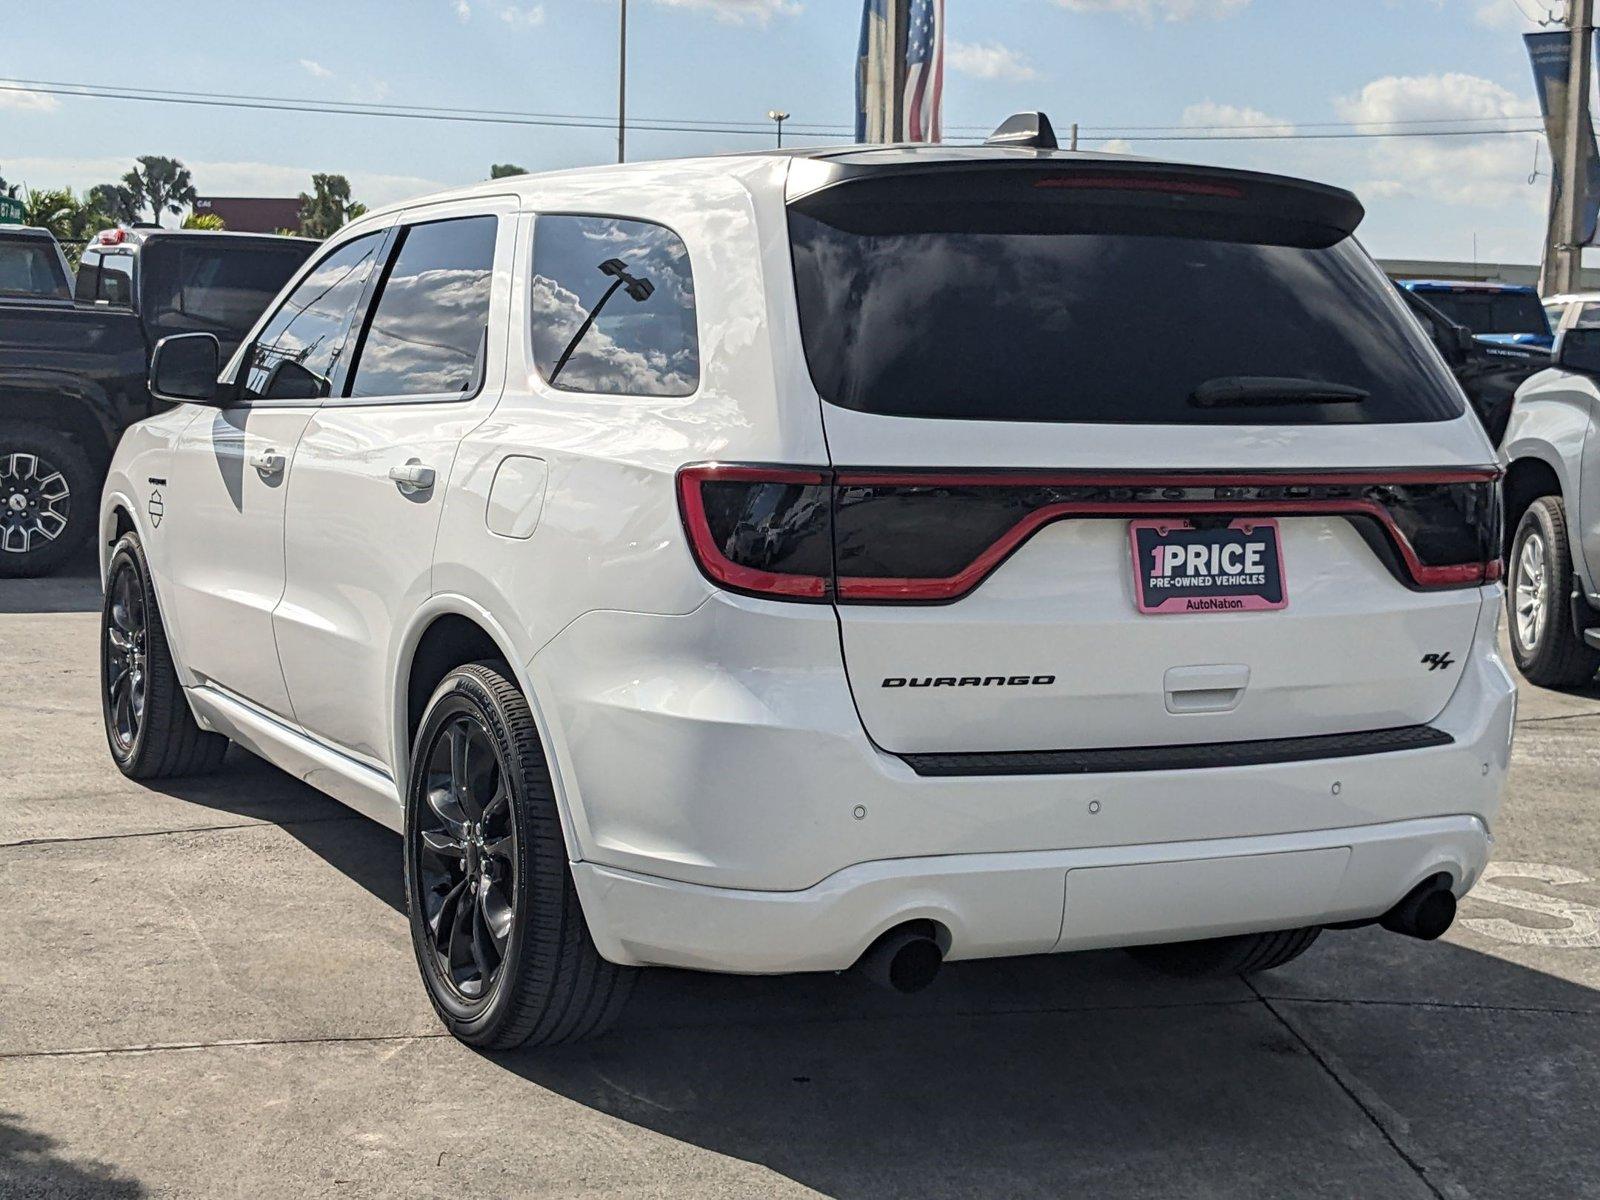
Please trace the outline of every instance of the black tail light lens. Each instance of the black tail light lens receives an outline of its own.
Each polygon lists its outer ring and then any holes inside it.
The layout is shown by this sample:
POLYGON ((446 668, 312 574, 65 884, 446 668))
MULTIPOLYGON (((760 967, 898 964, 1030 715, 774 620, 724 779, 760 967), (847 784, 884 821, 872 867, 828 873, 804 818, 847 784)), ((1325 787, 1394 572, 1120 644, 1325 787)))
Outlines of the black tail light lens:
POLYGON ((947 603, 967 595, 1038 529, 1056 520, 1173 517, 1225 519, 1238 516, 1338 515, 1350 520, 1395 578, 1415 591, 1478 586, 1500 578, 1500 504, 1497 468, 1313 473, 1202 473, 884 472, 732 466, 685 467, 678 480, 683 517, 696 558, 709 579, 732 590, 776 598, 847 603, 947 603))

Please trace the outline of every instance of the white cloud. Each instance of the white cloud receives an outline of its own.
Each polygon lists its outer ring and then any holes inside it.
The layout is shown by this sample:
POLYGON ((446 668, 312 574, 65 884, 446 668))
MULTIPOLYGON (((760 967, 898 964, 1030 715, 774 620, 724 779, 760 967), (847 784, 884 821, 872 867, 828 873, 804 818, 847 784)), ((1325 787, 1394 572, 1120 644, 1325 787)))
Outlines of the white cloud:
POLYGON ((542 4, 523 6, 509 4, 498 7, 497 14, 501 21, 511 26, 530 27, 541 25, 545 18, 545 11, 542 4))
MULTIPOLYGON (((1517 0, 1471 0, 1474 6, 1473 19, 1478 26, 1498 31, 1527 31, 1536 27, 1534 22, 1528 20, 1526 13, 1518 7, 1517 0)), ((1537 11, 1540 7, 1540 0, 1526 0, 1537 11)))
POLYGON ((796 0, 654 0, 658 4, 670 7, 707 11, 718 20, 730 23, 751 22, 765 26, 774 16, 789 16, 797 14, 802 10, 802 5, 796 0))
POLYGON ((946 48, 947 63, 953 71, 980 79, 1016 81, 1030 80, 1037 77, 1037 72, 1024 55, 998 42, 983 43, 964 43, 951 41, 946 48))
POLYGON ((470 21, 472 14, 472 10, 468 0, 455 0, 453 10, 458 20, 463 23, 470 21))
POLYGON ((333 78, 334 72, 324 66, 317 61, 301 57, 298 61, 302 69, 312 76, 319 79, 333 78))
MULTIPOLYGON (((1366 145, 1366 167, 1377 178, 1406 193, 1453 205, 1493 205, 1542 201, 1526 183, 1530 158, 1529 137, 1490 136, 1481 138, 1412 136, 1372 141, 1366 145)), ((1490 80, 1459 72, 1422 76, 1388 76, 1370 82, 1355 95, 1335 99, 1335 108, 1342 120, 1361 123, 1367 132, 1417 133, 1419 121, 1460 122, 1467 119, 1515 117, 1526 113, 1529 101, 1490 80)))
POLYGON ((1105 12, 1123 14, 1149 25, 1158 19, 1175 22, 1196 18, 1207 19, 1220 19, 1242 13, 1250 4, 1252 0, 1055 0, 1059 5, 1071 12, 1090 13, 1105 12))
POLYGON ((0 89, 0 109, 16 111, 51 112, 59 108, 59 99, 54 95, 5 89, 0 89))
POLYGON ((1221 134, 1232 128, 1239 128, 1253 136, 1286 136, 1296 131, 1293 123, 1281 118, 1274 117, 1254 108, 1218 103, 1207 100, 1187 107, 1183 110, 1180 120, 1184 126, 1202 129, 1221 134))

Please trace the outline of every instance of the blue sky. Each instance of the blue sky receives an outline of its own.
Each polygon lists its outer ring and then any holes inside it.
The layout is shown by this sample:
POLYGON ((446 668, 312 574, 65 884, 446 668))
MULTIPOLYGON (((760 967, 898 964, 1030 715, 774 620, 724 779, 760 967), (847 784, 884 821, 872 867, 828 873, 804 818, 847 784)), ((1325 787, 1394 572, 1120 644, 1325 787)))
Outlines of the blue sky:
MULTIPOLYGON (((1403 122, 1429 118, 1518 118, 1537 111, 1520 34, 1549 0, 948 0, 947 128, 991 126, 1016 109, 1044 108, 1062 130, 1075 119, 1086 127, 1084 146, 1105 145, 1112 127, 1254 125, 1308 133, 1315 122, 1403 122)), ((273 4, 57 3, 11 7, 0 44, 0 78, 607 116, 615 112, 616 0, 278 0, 273 4)), ((536 170, 612 160, 615 135, 608 129, 552 129, 186 107, 0 92, 0 175, 36 186, 87 186, 119 175, 137 153, 171 154, 190 165, 201 193, 289 195, 308 188, 310 171, 343 172, 360 198, 374 204, 486 177, 490 162, 513 161, 536 170)), ((1480 259, 1536 260, 1548 181, 1528 186, 1538 137, 1111 143, 1139 153, 1302 174, 1355 188, 1370 210, 1362 237, 1378 255, 1471 258, 1475 234, 1480 259)), ((758 122, 776 105, 794 121, 846 128, 852 119, 852 73, 860 10, 858 0, 630 0, 630 112, 633 117, 758 122)), ((630 158, 755 148, 772 136, 634 131, 630 158)))

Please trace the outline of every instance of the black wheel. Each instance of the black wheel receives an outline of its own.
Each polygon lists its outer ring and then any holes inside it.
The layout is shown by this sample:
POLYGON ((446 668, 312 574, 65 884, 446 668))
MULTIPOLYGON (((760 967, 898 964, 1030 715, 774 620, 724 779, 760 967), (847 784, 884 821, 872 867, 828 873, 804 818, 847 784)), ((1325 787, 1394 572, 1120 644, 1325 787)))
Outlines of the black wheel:
POLYGON ((95 476, 83 451, 71 439, 50 429, 25 423, 0 422, 0 578, 44 575, 58 568, 84 541, 93 527, 98 493, 95 476))
POLYGON ((1571 617, 1574 576, 1563 500, 1554 495, 1539 497, 1528 507, 1517 527, 1509 556, 1506 598, 1512 655, 1521 673, 1533 684, 1553 688, 1579 686, 1591 682, 1600 666, 1600 652, 1587 645, 1571 617))
POLYGON ((1280 967, 1303 954, 1315 942, 1321 931, 1319 926, 1281 931, 1157 945, 1130 947, 1127 951, 1139 961, 1165 974, 1191 978, 1215 977, 1255 973, 1280 967))
POLYGON ((413 944, 429 997, 444 1023, 463 1042, 488 1050, 577 1040, 602 1033, 621 1011, 637 972, 603 961, 590 938, 570 873, 549 773, 528 705, 519 690, 494 665, 470 664, 448 674, 427 705, 413 749, 406 810, 406 885, 413 944))
POLYGON ((120 770, 130 778, 147 779, 200 774, 216 769, 229 745, 226 738, 200 729, 184 696, 170 654, 144 555, 136 534, 128 533, 115 546, 110 560, 101 620, 101 685, 104 721, 111 754, 120 770))

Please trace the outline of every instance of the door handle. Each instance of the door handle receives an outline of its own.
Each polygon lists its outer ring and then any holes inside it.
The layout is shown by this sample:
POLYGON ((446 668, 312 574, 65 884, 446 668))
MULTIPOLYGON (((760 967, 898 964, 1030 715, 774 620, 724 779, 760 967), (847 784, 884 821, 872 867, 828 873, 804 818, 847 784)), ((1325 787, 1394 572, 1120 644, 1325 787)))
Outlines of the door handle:
POLYGON ((396 483, 402 493, 409 496, 432 488, 435 481, 435 473, 434 469, 421 463, 419 459, 410 459, 406 464, 391 467, 388 472, 389 478, 396 483))
POLYGON ((265 476, 274 476, 282 472, 286 463, 284 455, 274 450, 269 449, 255 453, 250 458, 251 465, 260 473, 265 476))

